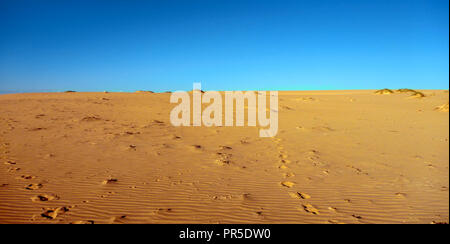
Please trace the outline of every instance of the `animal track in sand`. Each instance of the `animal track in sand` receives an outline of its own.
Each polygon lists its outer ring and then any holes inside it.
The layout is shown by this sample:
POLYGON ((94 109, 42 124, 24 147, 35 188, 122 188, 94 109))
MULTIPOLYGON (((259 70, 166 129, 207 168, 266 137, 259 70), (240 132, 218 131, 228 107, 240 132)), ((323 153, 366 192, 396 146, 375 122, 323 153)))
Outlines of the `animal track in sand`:
POLYGON ((40 194, 42 195, 35 196, 30 199, 34 202, 43 202, 55 200, 59 200, 59 196, 52 194, 40 194))
POLYGON ((313 205, 309 204, 302 204, 303 208, 303 210, 309 213, 311 213, 315 215, 319 215, 319 213, 320 213, 318 209, 316 209, 313 205))
POLYGON ((25 185, 25 189, 30 190, 36 190, 41 188, 44 186, 40 183, 34 183, 30 184, 26 186, 25 185))

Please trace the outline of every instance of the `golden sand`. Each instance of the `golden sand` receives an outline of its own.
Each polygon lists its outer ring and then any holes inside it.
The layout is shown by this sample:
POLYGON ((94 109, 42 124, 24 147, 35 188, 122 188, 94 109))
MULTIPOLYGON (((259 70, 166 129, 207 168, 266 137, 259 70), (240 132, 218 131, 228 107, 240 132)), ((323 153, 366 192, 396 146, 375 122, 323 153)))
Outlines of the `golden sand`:
POLYGON ((0 95, 0 223, 265 223, 440 223, 449 221, 449 135, 448 92, 440 90, 422 91, 421 99, 409 99, 410 93, 380 91, 381 96, 372 91, 289 91, 279 93, 279 129, 276 138, 259 138, 257 127, 173 127, 169 121, 169 113, 175 105, 169 103, 170 93, 137 92, 133 93, 82 93, 14 94, 0 95))

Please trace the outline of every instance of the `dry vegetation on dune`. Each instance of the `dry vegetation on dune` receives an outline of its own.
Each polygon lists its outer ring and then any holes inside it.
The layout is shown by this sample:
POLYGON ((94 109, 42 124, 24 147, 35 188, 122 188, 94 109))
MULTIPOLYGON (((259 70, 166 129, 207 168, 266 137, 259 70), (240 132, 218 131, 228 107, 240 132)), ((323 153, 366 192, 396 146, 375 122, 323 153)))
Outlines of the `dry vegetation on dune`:
POLYGON ((412 95, 409 97, 416 98, 421 98, 425 97, 425 94, 421 92, 411 89, 405 88, 401 89, 398 89, 397 92, 402 93, 409 93, 412 95))
POLYGON ((374 93, 377 94, 384 95, 388 94, 392 94, 395 92, 390 89, 385 88, 385 89, 378 90, 374 93))
POLYGON ((384 89, 378 90, 374 93, 377 94, 382 95, 398 93, 408 93, 411 95, 408 97, 413 98, 423 98, 427 96, 422 92, 407 88, 398 89, 395 91, 386 88, 384 89))
POLYGON ((408 93, 409 92, 414 93, 417 91, 407 88, 400 88, 402 89, 398 89, 397 92, 404 93, 408 93))

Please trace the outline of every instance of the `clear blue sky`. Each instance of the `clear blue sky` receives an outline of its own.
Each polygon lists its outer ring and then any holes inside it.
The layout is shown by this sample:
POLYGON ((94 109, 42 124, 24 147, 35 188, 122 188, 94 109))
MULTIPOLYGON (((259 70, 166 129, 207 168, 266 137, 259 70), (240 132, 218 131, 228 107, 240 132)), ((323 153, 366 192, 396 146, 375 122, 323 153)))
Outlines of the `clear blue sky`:
POLYGON ((370 0, 246 1, 220 0, 200 1, 192 0, 186 1, 40 1, 0 0, 0 91, 53 91, 72 90, 81 91, 190 90, 193 82, 202 82, 204 90, 287 90, 404 88, 449 89, 449 0, 370 0))

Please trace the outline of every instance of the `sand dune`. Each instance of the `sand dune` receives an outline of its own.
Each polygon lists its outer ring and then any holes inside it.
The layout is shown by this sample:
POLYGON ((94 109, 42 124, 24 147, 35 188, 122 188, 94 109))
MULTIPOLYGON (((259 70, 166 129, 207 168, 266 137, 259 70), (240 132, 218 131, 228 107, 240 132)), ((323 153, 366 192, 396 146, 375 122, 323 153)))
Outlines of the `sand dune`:
POLYGON ((141 91, 134 93, 77 93, 79 92, 0 95, 0 223, 68 223, 81 224, 104 223, 384 223, 440 223, 449 221, 449 137, 448 92, 440 90, 421 91, 420 99, 409 99, 410 92, 368 91, 289 91, 279 93, 279 131, 275 138, 259 138, 258 127, 173 127, 169 121, 169 113, 175 105, 169 103, 170 94, 141 91))

